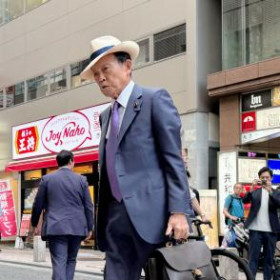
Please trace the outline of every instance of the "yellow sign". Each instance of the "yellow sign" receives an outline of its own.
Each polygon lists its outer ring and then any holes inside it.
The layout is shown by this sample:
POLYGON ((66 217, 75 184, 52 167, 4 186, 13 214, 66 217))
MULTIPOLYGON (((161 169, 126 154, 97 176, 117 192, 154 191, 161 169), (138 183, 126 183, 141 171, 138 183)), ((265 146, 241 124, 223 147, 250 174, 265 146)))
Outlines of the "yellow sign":
POLYGON ((275 87, 272 91, 272 106, 280 106, 280 85, 279 87, 275 87))

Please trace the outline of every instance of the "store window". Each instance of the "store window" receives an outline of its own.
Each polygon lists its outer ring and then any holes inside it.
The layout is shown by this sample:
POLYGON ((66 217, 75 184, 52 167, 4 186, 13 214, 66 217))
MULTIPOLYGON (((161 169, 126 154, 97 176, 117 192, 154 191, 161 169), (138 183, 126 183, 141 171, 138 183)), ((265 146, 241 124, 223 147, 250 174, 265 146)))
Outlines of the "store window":
POLYGON ((48 1, 49 0, 25 0, 26 6, 26 11, 32 10, 33 9, 48 1))
POLYGON ((48 88, 48 79, 47 75, 41 75, 37 77, 29 80, 27 82, 27 100, 32 100, 41 97, 45 96, 47 92, 48 88))
POLYGON ((182 25, 172 28, 156 34, 154 36, 154 60, 156 61, 176 55, 182 53, 186 51, 186 24, 182 24, 182 25))
POLYGON ((50 73, 50 89, 51 93, 52 93, 66 89, 66 70, 63 68, 50 73))
POLYGON ((30 180, 34 180, 41 179, 42 175, 42 170, 40 169, 38 169, 36 170, 25 171, 24 174, 24 179, 25 181, 30 180))
POLYGON ((278 31, 280 27, 280 1, 276 0, 223 0, 223 14, 222 18, 223 22, 223 68, 226 69, 236 67, 261 61, 265 59, 276 57, 280 55, 280 35, 278 31))
POLYGON ((17 84, 6 88, 6 107, 10 107, 15 105, 20 104, 24 102, 24 93, 25 89, 24 82, 22 82, 17 84))
POLYGON ((150 38, 142 40, 138 42, 137 42, 139 46, 140 50, 139 55, 134 63, 135 67, 139 67, 146 64, 150 62, 150 38))
POLYGON ((86 67, 89 64, 90 60, 91 59, 87 59, 73 64, 71 64, 71 87, 73 88, 89 83, 90 81, 82 79, 80 76, 80 74, 86 67))
POLYGON ((0 91, 0 109, 4 108, 4 92, 1 88, 0 91))
POLYGON ((6 107, 10 107, 14 106, 14 90, 12 85, 11 87, 7 87, 6 90, 6 107))

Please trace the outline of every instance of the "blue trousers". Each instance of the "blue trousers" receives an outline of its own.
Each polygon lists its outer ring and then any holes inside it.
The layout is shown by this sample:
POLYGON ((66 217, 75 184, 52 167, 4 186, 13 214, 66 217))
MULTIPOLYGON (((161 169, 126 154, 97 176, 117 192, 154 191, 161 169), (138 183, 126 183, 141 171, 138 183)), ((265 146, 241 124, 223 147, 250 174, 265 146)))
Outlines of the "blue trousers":
POLYGON ((52 280, 74 280, 74 275, 76 263, 76 259, 82 238, 79 236, 62 235, 64 236, 49 236, 49 247, 50 251, 53 270, 52 280))
POLYGON ((271 280, 272 276, 273 261, 276 243, 277 239, 277 235, 275 233, 269 232, 264 232, 252 230, 250 230, 249 243, 249 265, 252 272, 254 276, 256 276, 258 268, 258 264, 262 246, 263 248, 263 256, 264 254, 263 263, 263 279, 266 280, 271 280))
POLYGON ((124 204, 116 201, 111 201, 108 206, 108 211, 106 219, 107 221, 105 233, 106 235, 106 266, 104 278, 106 280, 139 280, 141 273, 141 271, 145 264, 149 255, 150 255, 155 248, 160 246, 147 243, 139 236, 129 218, 124 204))

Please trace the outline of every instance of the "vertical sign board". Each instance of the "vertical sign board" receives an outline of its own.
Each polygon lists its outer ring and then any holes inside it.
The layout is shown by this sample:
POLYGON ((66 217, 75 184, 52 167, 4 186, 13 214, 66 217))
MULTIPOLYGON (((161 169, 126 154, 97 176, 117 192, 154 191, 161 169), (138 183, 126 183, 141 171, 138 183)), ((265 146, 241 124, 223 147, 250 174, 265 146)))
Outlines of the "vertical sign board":
POLYGON ((233 193, 233 187, 236 182, 237 178, 237 153, 235 152, 222 152, 220 153, 219 154, 219 162, 218 160, 219 166, 219 204, 220 230, 220 234, 224 234, 225 225, 223 211, 225 199, 228 195, 233 193))
POLYGON ((8 238, 17 236, 17 228, 15 212, 13 196, 9 180, 0 180, 0 200, 2 212, 2 214, 0 218, 0 224, 1 236, 4 238, 8 238))

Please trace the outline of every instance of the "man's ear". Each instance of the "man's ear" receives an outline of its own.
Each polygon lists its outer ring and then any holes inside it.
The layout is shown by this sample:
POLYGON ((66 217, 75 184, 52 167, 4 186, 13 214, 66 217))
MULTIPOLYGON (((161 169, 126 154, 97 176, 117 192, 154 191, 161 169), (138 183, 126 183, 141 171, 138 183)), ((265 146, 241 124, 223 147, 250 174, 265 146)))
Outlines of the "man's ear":
POLYGON ((129 72, 131 76, 132 70, 132 60, 131 59, 127 59, 125 62, 125 66, 129 72))

